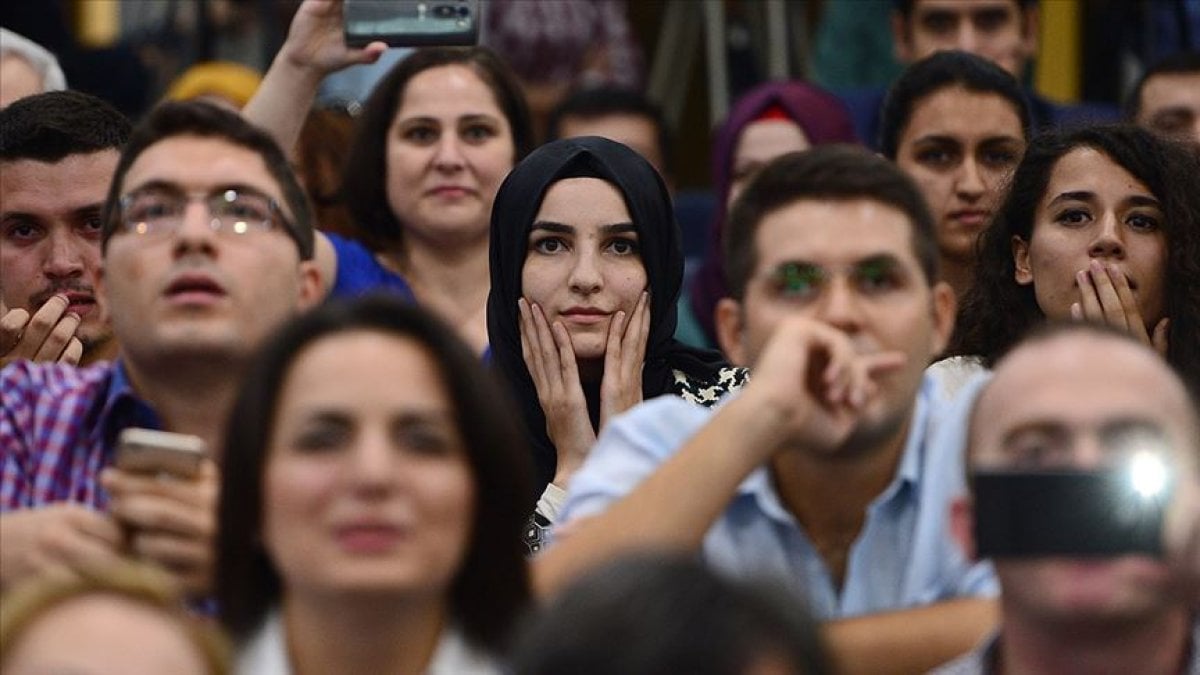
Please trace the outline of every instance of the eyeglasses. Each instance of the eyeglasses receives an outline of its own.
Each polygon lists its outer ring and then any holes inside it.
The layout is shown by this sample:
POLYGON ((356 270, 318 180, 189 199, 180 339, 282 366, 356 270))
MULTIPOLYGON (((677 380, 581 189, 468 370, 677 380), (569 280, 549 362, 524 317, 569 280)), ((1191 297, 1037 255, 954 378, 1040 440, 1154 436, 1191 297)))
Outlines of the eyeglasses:
POLYGON ((186 194, 178 190, 156 186, 139 189, 120 198, 119 223, 123 231, 143 236, 164 236, 176 232, 182 226, 187 205, 194 201, 204 201, 210 216, 209 225, 213 231, 236 236, 269 231, 281 225, 290 228, 290 223, 275 200, 258 192, 244 188, 228 188, 208 194, 186 194))

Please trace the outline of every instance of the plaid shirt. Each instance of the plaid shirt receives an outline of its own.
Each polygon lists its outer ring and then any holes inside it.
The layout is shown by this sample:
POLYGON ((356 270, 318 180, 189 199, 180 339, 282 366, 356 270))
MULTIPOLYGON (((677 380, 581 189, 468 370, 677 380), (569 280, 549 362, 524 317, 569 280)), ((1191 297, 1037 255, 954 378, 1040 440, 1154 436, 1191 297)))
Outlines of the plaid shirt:
POLYGON ((60 364, 19 361, 0 370, 0 513, 66 501, 82 503, 98 510, 107 509, 108 495, 99 485, 99 472, 112 462, 116 437, 120 430, 132 426, 159 429, 162 425, 152 409, 136 397, 120 361, 81 368, 60 364))

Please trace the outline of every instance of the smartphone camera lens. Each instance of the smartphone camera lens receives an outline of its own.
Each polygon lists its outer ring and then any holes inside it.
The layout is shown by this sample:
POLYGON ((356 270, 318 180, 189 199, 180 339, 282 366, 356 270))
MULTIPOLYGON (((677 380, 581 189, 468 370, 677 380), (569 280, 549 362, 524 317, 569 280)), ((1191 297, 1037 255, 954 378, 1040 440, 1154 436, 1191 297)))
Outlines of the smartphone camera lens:
POLYGON ((433 13, 434 17, 441 19, 448 19, 455 18, 456 14, 455 8, 450 5, 442 4, 434 6, 433 13))

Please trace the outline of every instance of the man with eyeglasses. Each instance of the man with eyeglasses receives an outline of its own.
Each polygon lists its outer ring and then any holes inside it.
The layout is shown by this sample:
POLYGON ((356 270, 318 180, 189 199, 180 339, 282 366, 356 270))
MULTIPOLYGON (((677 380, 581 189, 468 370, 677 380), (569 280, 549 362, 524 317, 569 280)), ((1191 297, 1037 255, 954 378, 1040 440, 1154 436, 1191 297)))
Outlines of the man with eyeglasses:
POLYGON ((218 474, 214 453, 221 451, 224 420, 242 371, 256 346, 278 325, 319 298, 319 275, 312 263, 313 233, 309 206, 283 154, 268 136, 233 113, 200 103, 172 103, 159 106, 137 127, 121 155, 102 215, 102 266, 96 278, 121 349, 116 362, 85 368, 18 361, 0 371, 0 582, 6 587, 23 577, 46 573, 72 574, 88 566, 127 555, 150 560, 173 572, 192 596, 204 597, 211 581, 218 474), (141 475, 112 468, 117 434, 130 426, 198 435, 210 451, 194 478, 141 475))
POLYGON ((919 673, 969 649, 993 625, 995 581, 987 567, 973 566, 956 545, 948 525, 950 502, 965 490, 961 453, 935 444, 945 395, 924 369, 944 347, 953 327, 955 294, 939 277, 932 217, 913 183, 894 165, 859 148, 822 146, 776 159, 756 176, 733 207, 726 231, 726 266, 732 295, 719 301, 715 319, 722 348, 734 363, 751 367, 750 384, 709 410, 667 396, 644 403, 610 422, 569 487, 562 518, 568 533, 535 561, 535 582, 541 592, 551 592, 589 566, 641 548, 696 551, 712 566, 734 577, 776 580, 808 597, 810 610, 822 621, 841 673, 919 673))
POLYGON ((1002 614, 999 630, 972 653, 937 671, 938 675, 1118 673, 1169 675, 1200 673, 1200 596, 1196 584, 1200 569, 1200 418, 1182 380, 1156 352, 1122 334, 1091 323, 1050 325, 1029 336, 996 366, 995 374, 973 401, 967 438, 974 493, 955 502, 952 519, 956 533, 969 552, 992 557, 1000 585, 1002 614))

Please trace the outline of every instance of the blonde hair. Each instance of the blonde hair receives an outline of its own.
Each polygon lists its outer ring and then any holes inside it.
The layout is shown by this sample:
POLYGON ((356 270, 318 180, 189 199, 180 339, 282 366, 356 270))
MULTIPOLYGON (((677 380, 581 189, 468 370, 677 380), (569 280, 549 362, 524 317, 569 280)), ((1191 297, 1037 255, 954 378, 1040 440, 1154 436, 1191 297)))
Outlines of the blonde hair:
POLYGON ((183 604, 182 595, 173 581, 165 572, 144 565, 126 562, 116 565, 85 570, 76 578, 42 577, 19 585, 4 593, 0 609, 0 664, 10 655, 21 637, 44 615, 67 602, 85 597, 106 596, 128 601, 158 614, 181 629, 188 641, 201 656, 209 675, 226 675, 230 673, 230 649, 226 639, 213 624, 190 614, 183 604))

